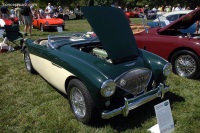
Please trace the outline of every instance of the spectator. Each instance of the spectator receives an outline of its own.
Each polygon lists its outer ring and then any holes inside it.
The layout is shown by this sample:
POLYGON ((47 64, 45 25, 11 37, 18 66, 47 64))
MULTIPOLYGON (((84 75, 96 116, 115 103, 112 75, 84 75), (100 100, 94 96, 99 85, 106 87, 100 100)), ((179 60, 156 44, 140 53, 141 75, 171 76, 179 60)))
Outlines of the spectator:
POLYGON ((10 15, 15 15, 15 11, 13 6, 12 8, 11 6, 10 15))
POLYGON ((53 6, 51 6, 51 3, 48 3, 48 5, 45 9, 45 12, 46 10, 48 14, 49 13, 52 18, 53 14, 53 6))
POLYGON ((175 9, 175 6, 172 6, 172 13, 175 9))
POLYGON ((59 14, 63 13, 63 10, 61 6, 59 6, 58 9, 59 14))
POLYGON ((21 12, 21 9, 18 4, 16 8, 15 7, 15 11, 16 17, 18 18, 18 22, 20 26, 21 25, 23 24, 21 12))
POLYGON ((1 9, 0 9, 2 14, 2 18, 6 18, 4 19, 8 18, 9 14, 9 10, 8 9, 3 2, 1 9))
POLYGON ((190 10, 190 9, 189 5, 186 9, 186 10, 190 10))
POLYGON ((44 18, 45 17, 44 10, 40 8, 39 10, 40 18, 44 18))
POLYGON ((148 5, 145 5, 144 10, 144 18, 147 19, 148 9, 148 5))
POLYGON ((157 11, 157 8, 155 7, 152 8, 153 11, 157 11))
POLYGON ((32 16, 33 18, 32 13, 30 7, 30 1, 29 0, 25 0, 25 5, 22 10, 23 10, 24 20, 25 27, 24 28, 25 35, 27 35, 27 31, 29 31, 29 34, 31 37, 32 33, 31 35, 32 30, 31 32, 32 22, 32 16))
POLYGON ((199 25, 200 21, 199 19, 196 23, 196 34, 199 34, 199 25))
POLYGON ((177 6, 174 10, 174 11, 178 11, 181 10, 180 4, 177 4, 177 6))

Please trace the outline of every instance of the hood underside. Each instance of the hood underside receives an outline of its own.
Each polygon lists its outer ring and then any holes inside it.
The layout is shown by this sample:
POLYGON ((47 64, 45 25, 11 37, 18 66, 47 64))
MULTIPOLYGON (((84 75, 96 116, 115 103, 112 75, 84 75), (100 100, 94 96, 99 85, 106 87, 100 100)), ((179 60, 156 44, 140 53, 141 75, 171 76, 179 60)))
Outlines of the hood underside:
POLYGON ((167 30, 173 30, 182 29, 186 29, 188 28, 198 20, 200 20, 200 8, 197 9, 183 16, 175 21, 168 25, 163 28, 162 28, 157 32, 161 33, 166 31, 167 30))
POLYGON ((117 8, 110 7, 96 6, 90 6, 86 7, 86 6, 81 9, 84 15, 90 24, 95 33, 96 33, 104 48, 108 54, 109 58, 111 59, 113 63, 126 62, 124 61, 132 60, 139 55, 138 48, 133 34, 131 29, 124 12, 121 9, 117 8))

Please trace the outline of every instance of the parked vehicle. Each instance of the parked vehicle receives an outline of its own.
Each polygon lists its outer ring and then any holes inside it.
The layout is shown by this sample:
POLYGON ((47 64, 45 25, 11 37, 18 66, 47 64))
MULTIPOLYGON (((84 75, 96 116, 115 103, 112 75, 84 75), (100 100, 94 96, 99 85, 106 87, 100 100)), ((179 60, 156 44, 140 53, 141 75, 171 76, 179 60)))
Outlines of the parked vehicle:
POLYGON ((185 15, 191 12, 192 11, 194 10, 181 10, 179 11, 175 11, 167 13, 157 16, 158 17, 160 18, 159 19, 157 18, 154 20, 153 21, 155 22, 167 20, 171 23, 172 22, 173 22, 178 19, 184 15, 185 15), (162 17, 159 16, 164 16, 162 17))
POLYGON ((200 42, 199 38, 200 34, 188 33, 184 33, 183 30, 187 29, 195 23, 200 17, 200 8, 198 8, 198 9, 187 14, 176 20, 175 21, 168 24, 162 24, 160 23, 156 26, 155 24, 154 27, 148 27, 144 25, 138 25, 140 26, 135 25, 131 26, 132 29, 137 43, 140 48, 147 50, 156 54, 164 58, 170 62, 172 63, 173 68, 173 72, 183 77, 189 78, 193 78, 194 79, 199 77, 200 73, 200 59, 199 61, 200 53, 200 48, 198 44, 200 44, 200 42))
POLYGON ((34 73, 36 71, 47 81, 56 88, 65 94, 68 94, 68 98, 71 109, 77 119, 78 120, 84 123, 90 123, 95 120, 99 113, 103 119, 108 119, 120 114, 127 116, 130 110, 134 109, 158 97, 163 98, 169 87, 166 83, 167 76, 171 73, 171 64, 162 58, 149 52, 138 48, 126 17, 124 13, 121 9, 101 6, 98 7, 92 6, 90 7, 82 7, 82 11, 93 29, 96 33, 80 33, 64 34, 50 35, 46 38, 34 40, 26 39, 23 49, 24 53, 24 60, 26 68, 30 73, 34 73))
POLYGON ((18 18, 14 16, 15 17, 12 17, 5 19, 6 18, 0 19, 0 28, 4 28, 4 25, 7 25, 18 24, 18 18))
POLYGON ((63 19, 57 18, 34 18, 32 23, 34 28, 37 28, 41 30, 42 31, 46 30, 50 30, 54 29, 52 30, 57 30, 57 27, 62 27, 63 31, 65 27, 65 23, 63 19))
POLYGON ((143 13, 143 8, 137 8, 132 11, 128 11, 124 13, 127 15, 127 17, 132 18, 138 18, 141 13, 143 13))
POLYGON ((148 10, 147 17, 147 19, 156 19, 156 17, 157 11, 153 10, 148 10))

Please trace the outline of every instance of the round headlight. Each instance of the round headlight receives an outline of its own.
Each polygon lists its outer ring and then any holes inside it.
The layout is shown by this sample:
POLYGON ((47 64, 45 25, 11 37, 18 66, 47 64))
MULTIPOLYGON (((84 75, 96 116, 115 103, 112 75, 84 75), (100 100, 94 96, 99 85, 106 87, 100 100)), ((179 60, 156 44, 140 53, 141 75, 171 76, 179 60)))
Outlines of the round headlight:
POLYGON ((172 71, 172 67, 171 63, 167 63, 163 68, 163 74, 164 76, 168 76, 172 71))
POLYGON ((109 97, 113 95, 115 91, 116 87, 116 83, 112 80, 111 79, 107 80, 102 84, 101 89, 101 95, 105 97, 109 97))

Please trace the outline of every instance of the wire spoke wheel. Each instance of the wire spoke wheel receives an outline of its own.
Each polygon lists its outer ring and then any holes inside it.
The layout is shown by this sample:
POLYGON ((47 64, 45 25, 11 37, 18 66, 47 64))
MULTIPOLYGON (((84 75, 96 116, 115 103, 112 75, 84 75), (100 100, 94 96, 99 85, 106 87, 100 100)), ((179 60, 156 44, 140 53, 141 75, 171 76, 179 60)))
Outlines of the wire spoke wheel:
POLYGON ((25 53, 25 54, 24 58, 26 67, 29 72, 31 69, 31 61, 29 56, 28 53, 25 53))
POLYGON ((178 74, 182 76, 187 77, 191 75, 195 72, 197 68, 196 67, 196 63, 194 59, 195 58, 193 58, 189 55, 183 55, 179 56, 175 62, 176 70, 178 74))
POLYGON ((70 94, 70 98, 72 105, 72 109, 73 107, 74 112, 77 116, 81 118, 85 117, 86 113, 86 107, 84 98, 81 92, 77 87, 73 87, 71 90, 70 94))

